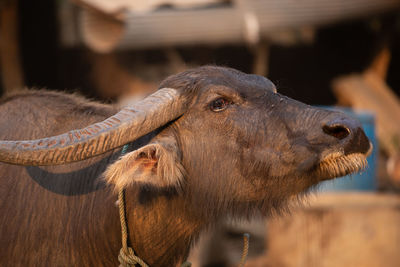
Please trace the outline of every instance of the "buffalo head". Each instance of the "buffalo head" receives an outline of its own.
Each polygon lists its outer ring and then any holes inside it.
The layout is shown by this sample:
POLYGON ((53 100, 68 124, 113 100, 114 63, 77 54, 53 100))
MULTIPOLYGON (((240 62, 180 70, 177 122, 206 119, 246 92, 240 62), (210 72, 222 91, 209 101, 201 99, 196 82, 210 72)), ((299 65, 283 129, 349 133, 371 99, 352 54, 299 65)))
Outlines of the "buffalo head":
POLYGON ((31 165, 50 165, 82 160, 120 147, 150 133, 155 134, 150 142, 128 153, 108 167, 104 178, 118 189, 138 185, 146 185, 152 189, 173 191, 185 198, 187 204, 205 215, 232 213, 248 214, 252 211, 259 210, 264 213, 281 204, 287 199, 304 191, 321 181, 359 171, 366 166, 366 158, 372 147, 358 122, 342 113, 329 111, 309 106, 279 94, 272 82, 263 77, 247 74, 228 68, 206 66, 187 71, 167 78, 156 93, 133 105, 123 108, 120 112, 104 121, 79 130, 74 130, 61 135, 38 140, 22 141, 0 141, 0 160, 14 164, 31 165))

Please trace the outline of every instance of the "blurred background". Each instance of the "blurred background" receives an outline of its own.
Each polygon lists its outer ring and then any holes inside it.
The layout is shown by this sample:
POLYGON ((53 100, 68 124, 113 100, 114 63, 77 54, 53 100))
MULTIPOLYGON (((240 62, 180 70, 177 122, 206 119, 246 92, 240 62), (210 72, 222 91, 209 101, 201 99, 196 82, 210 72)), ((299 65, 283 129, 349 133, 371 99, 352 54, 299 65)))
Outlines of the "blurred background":
POLYGON ((0 95, 9 94, 25 88, 42 88, 80 93, 103 102, 125 105, 156 90, 160 81, 170 75, 189 68, 206 64, 229 66, 245 72, 266 76, 276 84, 279 92, 308 104, 339 109, 356 117, 361 121, 375 148, 365 172, 321 185, 305 206, 296 208, 282 218, 256 219, 250 222, 224 222, 204 236, 190 258, 194 266, 234 266, 239 262, 242 251, 242 232, 249 232, 251 236, 249 255, 246 266, 364 266, 400 266, 400 37, 400 0, 141 0, 45 0, 39 1, 17 0, 0 0, 0 95))

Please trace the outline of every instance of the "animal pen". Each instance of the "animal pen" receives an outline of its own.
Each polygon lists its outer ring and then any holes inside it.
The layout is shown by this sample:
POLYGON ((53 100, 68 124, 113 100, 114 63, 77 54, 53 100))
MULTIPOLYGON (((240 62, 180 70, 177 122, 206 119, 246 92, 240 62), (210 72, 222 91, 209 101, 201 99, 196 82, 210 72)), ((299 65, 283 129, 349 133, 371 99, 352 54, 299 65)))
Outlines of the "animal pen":
POLYGON ((201 65, 222 65, 267 77, 277 85, 278 92, 314 106, 344 111, 361 121, 368 137, 374 145, 373 153, 368 159, 369 166, 363 173, 329 181, 313 188, 307 196, 294 198, 289 211, 266 218, 253 218, 249 221, 235 221, 228 218, 202 236, 197 246, 192 249, 189 259, 193 266, 235 266, 240 262, 243 249, 243 233, 250 233, 249 251, 245 267, 287 267, 386 266, 393 267, 400 266, 400 196, 400 75, 400 0, 198 0, 113 1, 101 0, 48 0, 42 1, 10 0, 0 2, 0 88, 3 95, 12 94, 26 87, 44 88, 73 92, 120 107, 125 107, 153 93, 167 76, 201 65))

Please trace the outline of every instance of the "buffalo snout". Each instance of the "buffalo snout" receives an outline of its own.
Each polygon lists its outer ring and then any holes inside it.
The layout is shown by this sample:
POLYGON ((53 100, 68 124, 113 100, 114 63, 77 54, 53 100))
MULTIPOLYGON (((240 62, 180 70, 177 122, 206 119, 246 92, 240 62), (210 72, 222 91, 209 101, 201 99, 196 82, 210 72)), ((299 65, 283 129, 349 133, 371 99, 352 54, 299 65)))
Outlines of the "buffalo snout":
POLYGON ((343 148, 344 155, 348 155, 354 153, 358 153, 367 154, 371 150, 372 146, 370 142, 366 136, 359 121, 343 114, 323 124, 322 128, 324 133, 331 136, 335 138, 343 148))

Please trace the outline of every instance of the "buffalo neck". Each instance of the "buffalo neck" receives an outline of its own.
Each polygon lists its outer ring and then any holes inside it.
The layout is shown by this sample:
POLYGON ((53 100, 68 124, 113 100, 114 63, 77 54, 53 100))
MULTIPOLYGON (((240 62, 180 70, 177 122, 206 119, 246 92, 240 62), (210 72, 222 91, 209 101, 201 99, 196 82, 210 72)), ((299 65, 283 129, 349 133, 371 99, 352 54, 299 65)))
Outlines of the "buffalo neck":
POLYGON ((134 250, 136 254, 151 266, 175 266, 186 260, 191 246, 198 236, 201 229, 205 224, 203 220, 192 214, 191 209, 184 204, 183 196, 173 192, 156 192, 150 189, 128 189, 125 193, 126 204, 127 222, 129 237, 129 244, 134 250))

